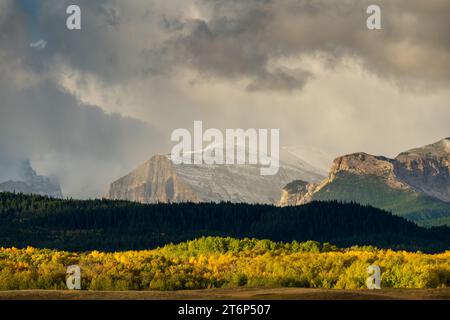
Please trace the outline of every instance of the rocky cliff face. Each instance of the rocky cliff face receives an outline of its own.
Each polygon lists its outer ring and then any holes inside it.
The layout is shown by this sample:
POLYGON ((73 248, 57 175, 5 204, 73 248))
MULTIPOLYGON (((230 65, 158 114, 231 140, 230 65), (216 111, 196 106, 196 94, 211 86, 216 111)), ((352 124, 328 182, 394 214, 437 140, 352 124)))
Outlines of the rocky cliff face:
POLYGON ((289 158, 289 162, 280 162, 280 169, 277 175, 271 176, 261 176, 259 167, 255 165, 188 165, 184 164, 176 165, 166 155, 157 155, 126 176, 111 184, 108 194, 109 198, 135 201, 143 203, 168 202, 223 202, 221 201, 273 204, 278 202, 280 189, 293 178, 317 182, 323 179, 322 175, 313 171, 313 167, 297 159, 289 158))
POLYGON ((199 202, 200 198, 194 193, 190 185, 185 182, 182 177, 177 176, 173 163, 169 160, 167 156, 161 155, 156 155, 133 171, 129 174, 111 184, 108 196, 111 199, 116 199, 134 201, 143 203, 172 202, 199 202))
POLYGON ((326 183, 331 183, 336 177, 339 172, 344 172, 359 175, 374 175, 383 178, 389 186, 393 188, 406 189, 409 187, 397 178, 395 167, 395 160, 380 156, 375 156, 364 153, 356 153, 354 154, 346 155, 335 159, 332 166, 326 183))
POLYGON ((361 177, 376 177, 385 183, 386 189, 391 189, 399 191, 408 191, 429 196, 445 202, 450 202, 450 138, 446 138, 436 143, 419 148, 413 149, 402 153, 394 159, 390 159, 382 156, 375 156, 364 153, 358 153, 342 156, 335 159, 330 170, 328 178, 315 185, 308 185, 308 190, 306 193, 304 186, 297 190, 288 184, 283 190, 279 204, 283 206, 290 205, 298 205, 306 203, 314 199, 314 195, 320 192, 325 188, 333 184, 337 177, 344 173, 361 177))
POLYGON ((12 192, 28 194, 35 194, 48 196, 56 198, 62 198, 63 196, 60 185, 48 177, 37 175, 35 171, 31 166, 30 161, 23 161, 20 166, 19 173, 20 181, 12 181, 12 180, 0 183, 0 192, 12 192))
POLYGON ((420 148, 413 149, 399 154, 396 158, 396 174, 404 181, 415 189, 428 195, 439 199, 446 202, 450 202, 450 138, 446 138, 436 143, 420 148))
POLYGON ((284 188, 283 187, 281 198, 278 204, 279 206, 300 205, 304 204, 312 200, 312 195, 316 185, 300 180, 296 180, 286 185, 284 188))

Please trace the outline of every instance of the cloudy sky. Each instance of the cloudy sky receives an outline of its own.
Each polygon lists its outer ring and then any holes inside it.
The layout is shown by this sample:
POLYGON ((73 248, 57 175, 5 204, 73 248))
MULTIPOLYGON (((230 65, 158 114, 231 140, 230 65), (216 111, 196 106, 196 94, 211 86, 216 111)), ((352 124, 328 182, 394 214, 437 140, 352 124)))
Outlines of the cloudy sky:
POLYGON ((61 182, 65 195, 76 197, 92 197, 104 194, 108 184, 158 152, 171 152, 170 133, 177 128, 192 128, 194 120, 203 120, 205 127, 228 128, 280 128, 281 145, 298 148, 306 159, 318 166, 326 166, 335 156, 358 151, 393 156, 404 150, 433 142, 450 135, 450 0, 398 0, 394 1, 338 0, 127 0, 0 0, 0 181, 13 177, 11 166, 19 159, 28 158, 39 173, 54 177, 61 182), (72 4, 80 5, 82 12, 82 31, 69 31, 66 27, 66 7, 72 4), (366 28, 366 7, 377 3, 382 9, 382 30, 371 31, 366 28))

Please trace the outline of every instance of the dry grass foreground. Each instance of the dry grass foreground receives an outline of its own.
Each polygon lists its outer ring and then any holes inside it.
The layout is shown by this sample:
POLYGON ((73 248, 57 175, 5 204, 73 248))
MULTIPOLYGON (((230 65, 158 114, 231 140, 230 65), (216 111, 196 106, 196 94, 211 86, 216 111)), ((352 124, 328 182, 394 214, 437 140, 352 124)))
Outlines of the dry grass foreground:
POLYGON ((195 290, 165 291, 74 291, 52 290, 30 290, 0 291, 0 300, 450 300, 450 288, 436 289, 393 289, 371 290, 344 290, 322 289, 288 288, 273 288, 269 289, 247 288, 241 288, 237 289, 217 289, 195 290))

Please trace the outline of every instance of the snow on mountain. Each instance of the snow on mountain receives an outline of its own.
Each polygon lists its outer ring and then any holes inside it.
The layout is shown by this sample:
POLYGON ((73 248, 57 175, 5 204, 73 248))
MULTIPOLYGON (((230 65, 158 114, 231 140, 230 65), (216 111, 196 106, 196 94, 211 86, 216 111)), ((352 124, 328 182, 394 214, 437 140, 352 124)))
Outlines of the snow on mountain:
MULTIPOLYGON (((291 154, 282 151, 280 155, 278 174, 271 176, 261 176, 260 171, 260 165, 248 164, 241 165, 203 164, 173 164, 178 159, 168 155, 155 156, 126 176, 111 184, 108 195, 109 198, 136 201, 145 203, 166 202, 219 202, 224 201, 254 203, 274 204, 278 201, 281 188, 289 182, 295 179, 300 179, 316 183, 322 180, 324 176, 320 170, 291 154)), ((202 156, 204 160, 211 156, 211 150, 216 145, 210 145, 204 149, 192 152, 192 157, 197 156, 202 156)), ((225 159, 230 150, 223 150, 225 159)), ((247 149, 246 154, 248 159, 249 153, 247 149)), ((185 154, 182 156, 190 156, 191 154, 185 154)))

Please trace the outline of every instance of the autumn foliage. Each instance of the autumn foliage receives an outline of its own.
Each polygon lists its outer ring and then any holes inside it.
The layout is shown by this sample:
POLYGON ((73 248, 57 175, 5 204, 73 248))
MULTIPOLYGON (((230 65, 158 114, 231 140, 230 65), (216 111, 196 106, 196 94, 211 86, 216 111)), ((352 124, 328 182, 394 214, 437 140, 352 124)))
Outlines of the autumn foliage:
POLYGON ((382 250, 371 247, 356 247, 345 249, 339 249, 329 244, 321 244, 312 241, 301 243, 277 243, 266 240, 219 238, 208 237, 175 245, 170 245, 153 250, 110 253, 94 251, 87 253, 74 253, 53 250, 28 248, 24 249, 8 248, 0 248, 0 290, 25 289, 65 289, 66 267, 73 264, 80 265, 82 272, 82 288, 92 290, 169 290, 232 287, 295 287, 352 289, 365 287, 366 273, 367 267, 372 264, 380 265, 382 272, 382 286, 392 288, 433 288, 450 286, 450 251, 438 254, 413 253, 404 251, 382 250))

